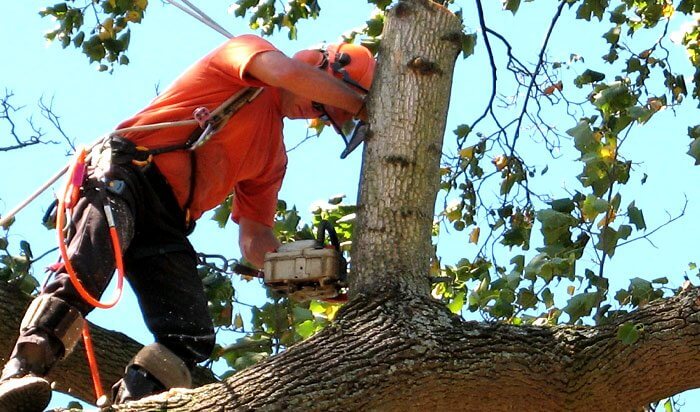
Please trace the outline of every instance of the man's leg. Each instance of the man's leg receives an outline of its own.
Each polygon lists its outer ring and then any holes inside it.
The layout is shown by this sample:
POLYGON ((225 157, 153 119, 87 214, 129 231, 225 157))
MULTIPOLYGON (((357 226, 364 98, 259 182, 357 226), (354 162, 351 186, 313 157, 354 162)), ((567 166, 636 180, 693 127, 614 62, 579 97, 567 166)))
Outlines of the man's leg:
MULTIPOLYGON (((145 347, 135 358, 126 369, 125 376, 115 387, 115 404, 136 399, 174 387, 189 387, 190 383, 189 372, 197 363, 207 359, 212 352, 215 342, 215 335, 202 284, 196 269, 196 257, 188 242, 181 251, 173 251, 140 258, 130 264, 131 270, 129 280, 138 298, 147 326, 155 336, 156 344, 145 347), (161 362, 150 362, 147 355, 157 350, 161 354, 156 356, 161 362)), ((170 249, 176 249, 177 245, 170 245, 170 249)), ((169 248, 164 246, 162 250, 169 248)))
MULTIPOLYGON (((80 337, 84 316, 93 309, 81 298, 71 283, 68 275, 61 270, 29 307, 22 323, 18 340, 0 378, 0 411, 40 410, 48 404, 51 395, 49 383, 43 378, 55 363, 70 353, 80 337)), ((75 207, 72 219, 74 226, 69 235, 68 253, 74 267, 86 289, 94 296, 100 296, 109 282, 114 270, 114 259, 108 227, 103 208, 105 192, 89 188, 75 207)), ((125 250, 133 235, 133 220, 131 211, 123 199, 109 195, 109 201, 117 223, 121 246, 125 250)))

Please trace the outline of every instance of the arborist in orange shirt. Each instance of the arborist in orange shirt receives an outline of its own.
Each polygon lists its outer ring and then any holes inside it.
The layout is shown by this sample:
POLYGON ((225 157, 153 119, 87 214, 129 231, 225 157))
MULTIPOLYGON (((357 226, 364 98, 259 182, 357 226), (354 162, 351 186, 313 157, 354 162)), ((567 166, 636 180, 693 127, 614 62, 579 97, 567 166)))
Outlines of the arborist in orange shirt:
MULTIPOLYGON (((110 219, 117 231, 127 278, 136 294, 146 323, 156 342, 143 348, 127 366, 123 378, 113 387, 113 403, 136 399, 174 387, 190 387, 190 369, 210 356, 216 339, 203 288, 197 272, 197 257, 187 237, 196 219, 234 193, 232 219, 240 225, 239 245, 245 259, 260 268, 267 253, 281 246, 271 229, 287 161, 282 133, 283 118, 323 119, 337 127, 352 118, 365 119, 364 98, 372 82, 375 62, 369 50, 353 44, 335 44, 322 49, 304 50, 289 58, 264 39, 248 34, 231 39, 188 68, 175 82, 144 109, 118 126, 118 130, 191 118, 194 110, 213 111, 240 91, 263 88, 233 113, 225 124, 202 145, 193 146, 191 137, 200 133, 191 126, 169 127, 148 131, 128 132, 112 137, 92 151, 92 160, 72 213, 68 233, 67 256, 82 285, 92 296, 101 296, 115 271, 115 255, 109 234, 110 219)), ((51 397, 50 383, 44 378, 55 363, 66 356, 76 345, 84 318, 94 307, 84 300, 70 281, 64 263, 25 312, 19 338, 0 378, 0 411, 32 411, 45 409, 51 397)))

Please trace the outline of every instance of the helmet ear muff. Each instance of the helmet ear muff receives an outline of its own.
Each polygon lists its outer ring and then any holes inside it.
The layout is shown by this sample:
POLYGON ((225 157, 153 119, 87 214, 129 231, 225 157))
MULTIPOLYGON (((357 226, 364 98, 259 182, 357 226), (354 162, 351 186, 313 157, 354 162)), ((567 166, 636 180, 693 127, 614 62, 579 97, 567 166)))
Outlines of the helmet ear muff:
POLYGON ((351 63, 351 57, 350 55, 346 53, 338 52, 335 56, 334 66, 338 66, 342 67, 346 66, 351 63))

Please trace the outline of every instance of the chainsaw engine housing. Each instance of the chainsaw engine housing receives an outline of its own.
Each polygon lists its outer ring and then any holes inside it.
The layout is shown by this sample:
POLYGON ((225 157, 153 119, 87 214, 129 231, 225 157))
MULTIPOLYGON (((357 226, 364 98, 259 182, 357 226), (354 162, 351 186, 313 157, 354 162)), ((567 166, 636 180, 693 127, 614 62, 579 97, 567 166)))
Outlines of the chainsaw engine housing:
POLYGON ((340 251, 332 247, 326 247, 317 240, 302 240, 283 245, 275 252, 267 253, 265 257, 264 270, 264 280, 266 285, 279 293, 286 295, 295 300, 300 301, 331 299, 339 295, 341 288, 345 286, 346 269, 346 263, 340 251))

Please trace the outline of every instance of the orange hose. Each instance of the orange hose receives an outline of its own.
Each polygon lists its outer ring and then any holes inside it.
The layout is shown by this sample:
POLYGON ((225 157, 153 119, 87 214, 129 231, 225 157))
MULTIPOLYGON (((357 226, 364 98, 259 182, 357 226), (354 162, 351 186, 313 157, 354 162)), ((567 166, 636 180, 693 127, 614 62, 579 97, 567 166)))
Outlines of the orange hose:
MULTIPOLYGON (((77 171, 81 170, 80 163, 85 161, 85 149, 83 148, 78 154, 69 174, 63 195, 58 197, 58 203, 56 223, 56 228, 58 235, 59 248, 66 270, 73 285, 84 300, 91 305, 98 308, 108 309, 116 305, 120 299, 123 291, 124 272, 123 258, 118 233, 110 216, 108 216, 109 230, 118 276, 113 300, 104 303, 95 298, 85 289, 80 281, 68 255, 67 246, 63 233, 65 228, 66 212, 67 207, 72 208, 77 200, 78 191, 82 181, 82 177, 76 175, 77 171), (79 177, 81 182, 75 183, 79 177)), ((87 321, 84 321, 82 335, 96 396, 98 402, 104 395, 96 359, 87 321)))
POLYGON ((80 281, 68 255, 66 243, 63 234, 65 223, 65 203, 66 196, 71 189, 71 177, 70 175, 63 196, 58 196, 58 202, 56 226, 58 237, 59 249, 67 272, 73 285, 84 300, 93 306, 98 308, 107 309, 116 305, 120 298, 122 293, 123 287, 124 272, 121 249, 116 228, 110 226, 110 235, 112 242, 118 274, 117 283, 113 299, 107 303, 103 303, 96 299, 85 289, 80 281))
POLYGON ((91 337, 87 321, 84 321, 84 325, 82 331, 82 335, 87 356, 94 387, 96 395, 96 399, 99 400, 104 394, 101 382, 99 371, 97 364, 91 337))

